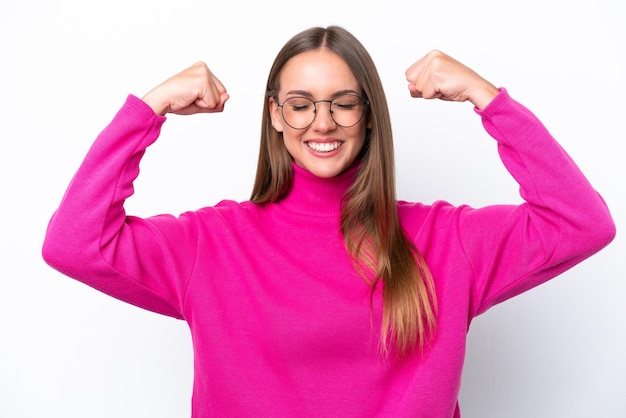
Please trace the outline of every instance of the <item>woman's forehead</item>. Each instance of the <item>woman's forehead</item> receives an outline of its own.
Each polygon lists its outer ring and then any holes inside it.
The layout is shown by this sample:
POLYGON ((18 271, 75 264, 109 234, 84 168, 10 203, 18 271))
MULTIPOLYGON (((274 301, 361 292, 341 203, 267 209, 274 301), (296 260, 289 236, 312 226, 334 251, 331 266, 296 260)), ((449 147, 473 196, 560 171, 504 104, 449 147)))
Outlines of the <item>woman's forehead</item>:
POLYGON ((331 51, 323 49, 300 53, 293 57, 286 63, 281 72, 279 80, 280 90, 284 92, 292 90, 306 91, 314 94, 318 91, 329 91, 334 92, 344 90, 360 91, 359 83, 348 65, 342 57, 331 51))

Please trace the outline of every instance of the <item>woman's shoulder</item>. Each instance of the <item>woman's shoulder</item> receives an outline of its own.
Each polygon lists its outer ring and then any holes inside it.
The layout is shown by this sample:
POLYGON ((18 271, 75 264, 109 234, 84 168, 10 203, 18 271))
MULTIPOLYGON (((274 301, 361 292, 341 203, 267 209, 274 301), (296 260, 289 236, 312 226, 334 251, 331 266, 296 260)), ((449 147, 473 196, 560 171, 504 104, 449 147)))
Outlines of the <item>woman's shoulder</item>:
POLYGON ((397 203, 398 210, 400 217, 407 215, 413 216, 418 215, 426 215, 449 216, 454 213, 467 207, 466 205, 458 206, 444 200, 438 200, 429 204, 421 202, 414 202, 403 200, 398 200, 397 203))
POLYGON ((224 199, 213 205, 203 207, 199 209, 185 213, 183 216, 190 217, 195 217, 206 221, 213 218, 230 219, 243 219, 257 216, 262 210, 262 206, 250 201, 240 201, 228 199, 224 199))
POLYGON ((458 219, 463 212, 472 209, 466 205, 458 206, 444 200, 438 200, 430 204, 400 200, 397 203, 399 220, 403 228, 407 231, 423 231, 431 229, 440 230, 443 228, 449 228, 459 223, 453 220, 458 219))

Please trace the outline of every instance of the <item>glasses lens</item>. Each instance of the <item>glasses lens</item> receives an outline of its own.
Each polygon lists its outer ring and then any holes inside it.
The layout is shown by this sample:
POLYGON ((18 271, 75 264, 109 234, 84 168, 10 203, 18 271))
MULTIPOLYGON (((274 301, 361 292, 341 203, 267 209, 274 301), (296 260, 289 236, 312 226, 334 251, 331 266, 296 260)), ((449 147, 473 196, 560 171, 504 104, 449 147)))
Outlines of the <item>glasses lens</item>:
POLYGON ((350 94, 339 96, 334 99, 331 104, 331 110, 332 116, 337 125, 344 127, 350 127, 358 123, 363 116, 364 104, 360 97, 350 94))
POLYGON ((303 129, 309 126, 313 121, 315 117, 315 106, 314 102, 307 98, 301 97, 294 97, 285 100, 282 107, 283 117, 286 123, 294 129, 303 129))

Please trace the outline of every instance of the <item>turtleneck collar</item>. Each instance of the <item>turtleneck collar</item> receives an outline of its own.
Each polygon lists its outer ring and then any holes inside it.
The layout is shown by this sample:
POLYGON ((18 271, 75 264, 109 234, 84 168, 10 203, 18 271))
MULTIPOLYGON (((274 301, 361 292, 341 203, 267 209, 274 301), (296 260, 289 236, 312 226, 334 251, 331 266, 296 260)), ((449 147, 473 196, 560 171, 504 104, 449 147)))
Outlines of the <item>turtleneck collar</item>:
POLYGON ((330 178, 324 178, 318 177, 294 163, 292 163, 293 175, 293 186, 287 195, 281 200, 277 204, 290 211, 312 216, 339 216, 340 212, 341 202, 344 194, 353 183, 361 166, 357 165, 334 177, 330 178))

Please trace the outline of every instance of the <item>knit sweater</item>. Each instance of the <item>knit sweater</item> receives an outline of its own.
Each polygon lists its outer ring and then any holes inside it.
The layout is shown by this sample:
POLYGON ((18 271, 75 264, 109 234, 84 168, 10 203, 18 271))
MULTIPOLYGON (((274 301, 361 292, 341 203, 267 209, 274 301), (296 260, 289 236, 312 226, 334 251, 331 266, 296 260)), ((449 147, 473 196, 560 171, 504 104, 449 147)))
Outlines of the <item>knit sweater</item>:
POLYGON ((504 90, 483 110, 475 109, 488 133, 496 140, 503 164, 519 184, 524 204, 472 208, 439 201, 432 204, 397 202, 402 229, 424 256, 434 280, 439 311, 436 334, 422 354, 416 352, 403 359, 382 359, 378 348, 383 301, 378 291, 370 304, 370 287, 356 272, 348 256, 339 227, 341 198, 356 176, 358 167, 331 179, 319 178, 294 165, 294 185, 285 198, 274 204, 228 201, 177 216, 163 215, 146 218, 126 216, 123 203, 131 194, 145 148, 155 141, 166 118, 155 114, 144 102, 132 95, 93 144, 50 222, 43 247, 43 258, 54 268, 105 293, 145 309, 185 320, 191 329, 194 355, 193 417, 442 417, 460 417, 458 402, 467 333, 471 320, 490 307, 556 276, 603 248, 613 239, 616 229, 605 203, 538 119, 504 90))

